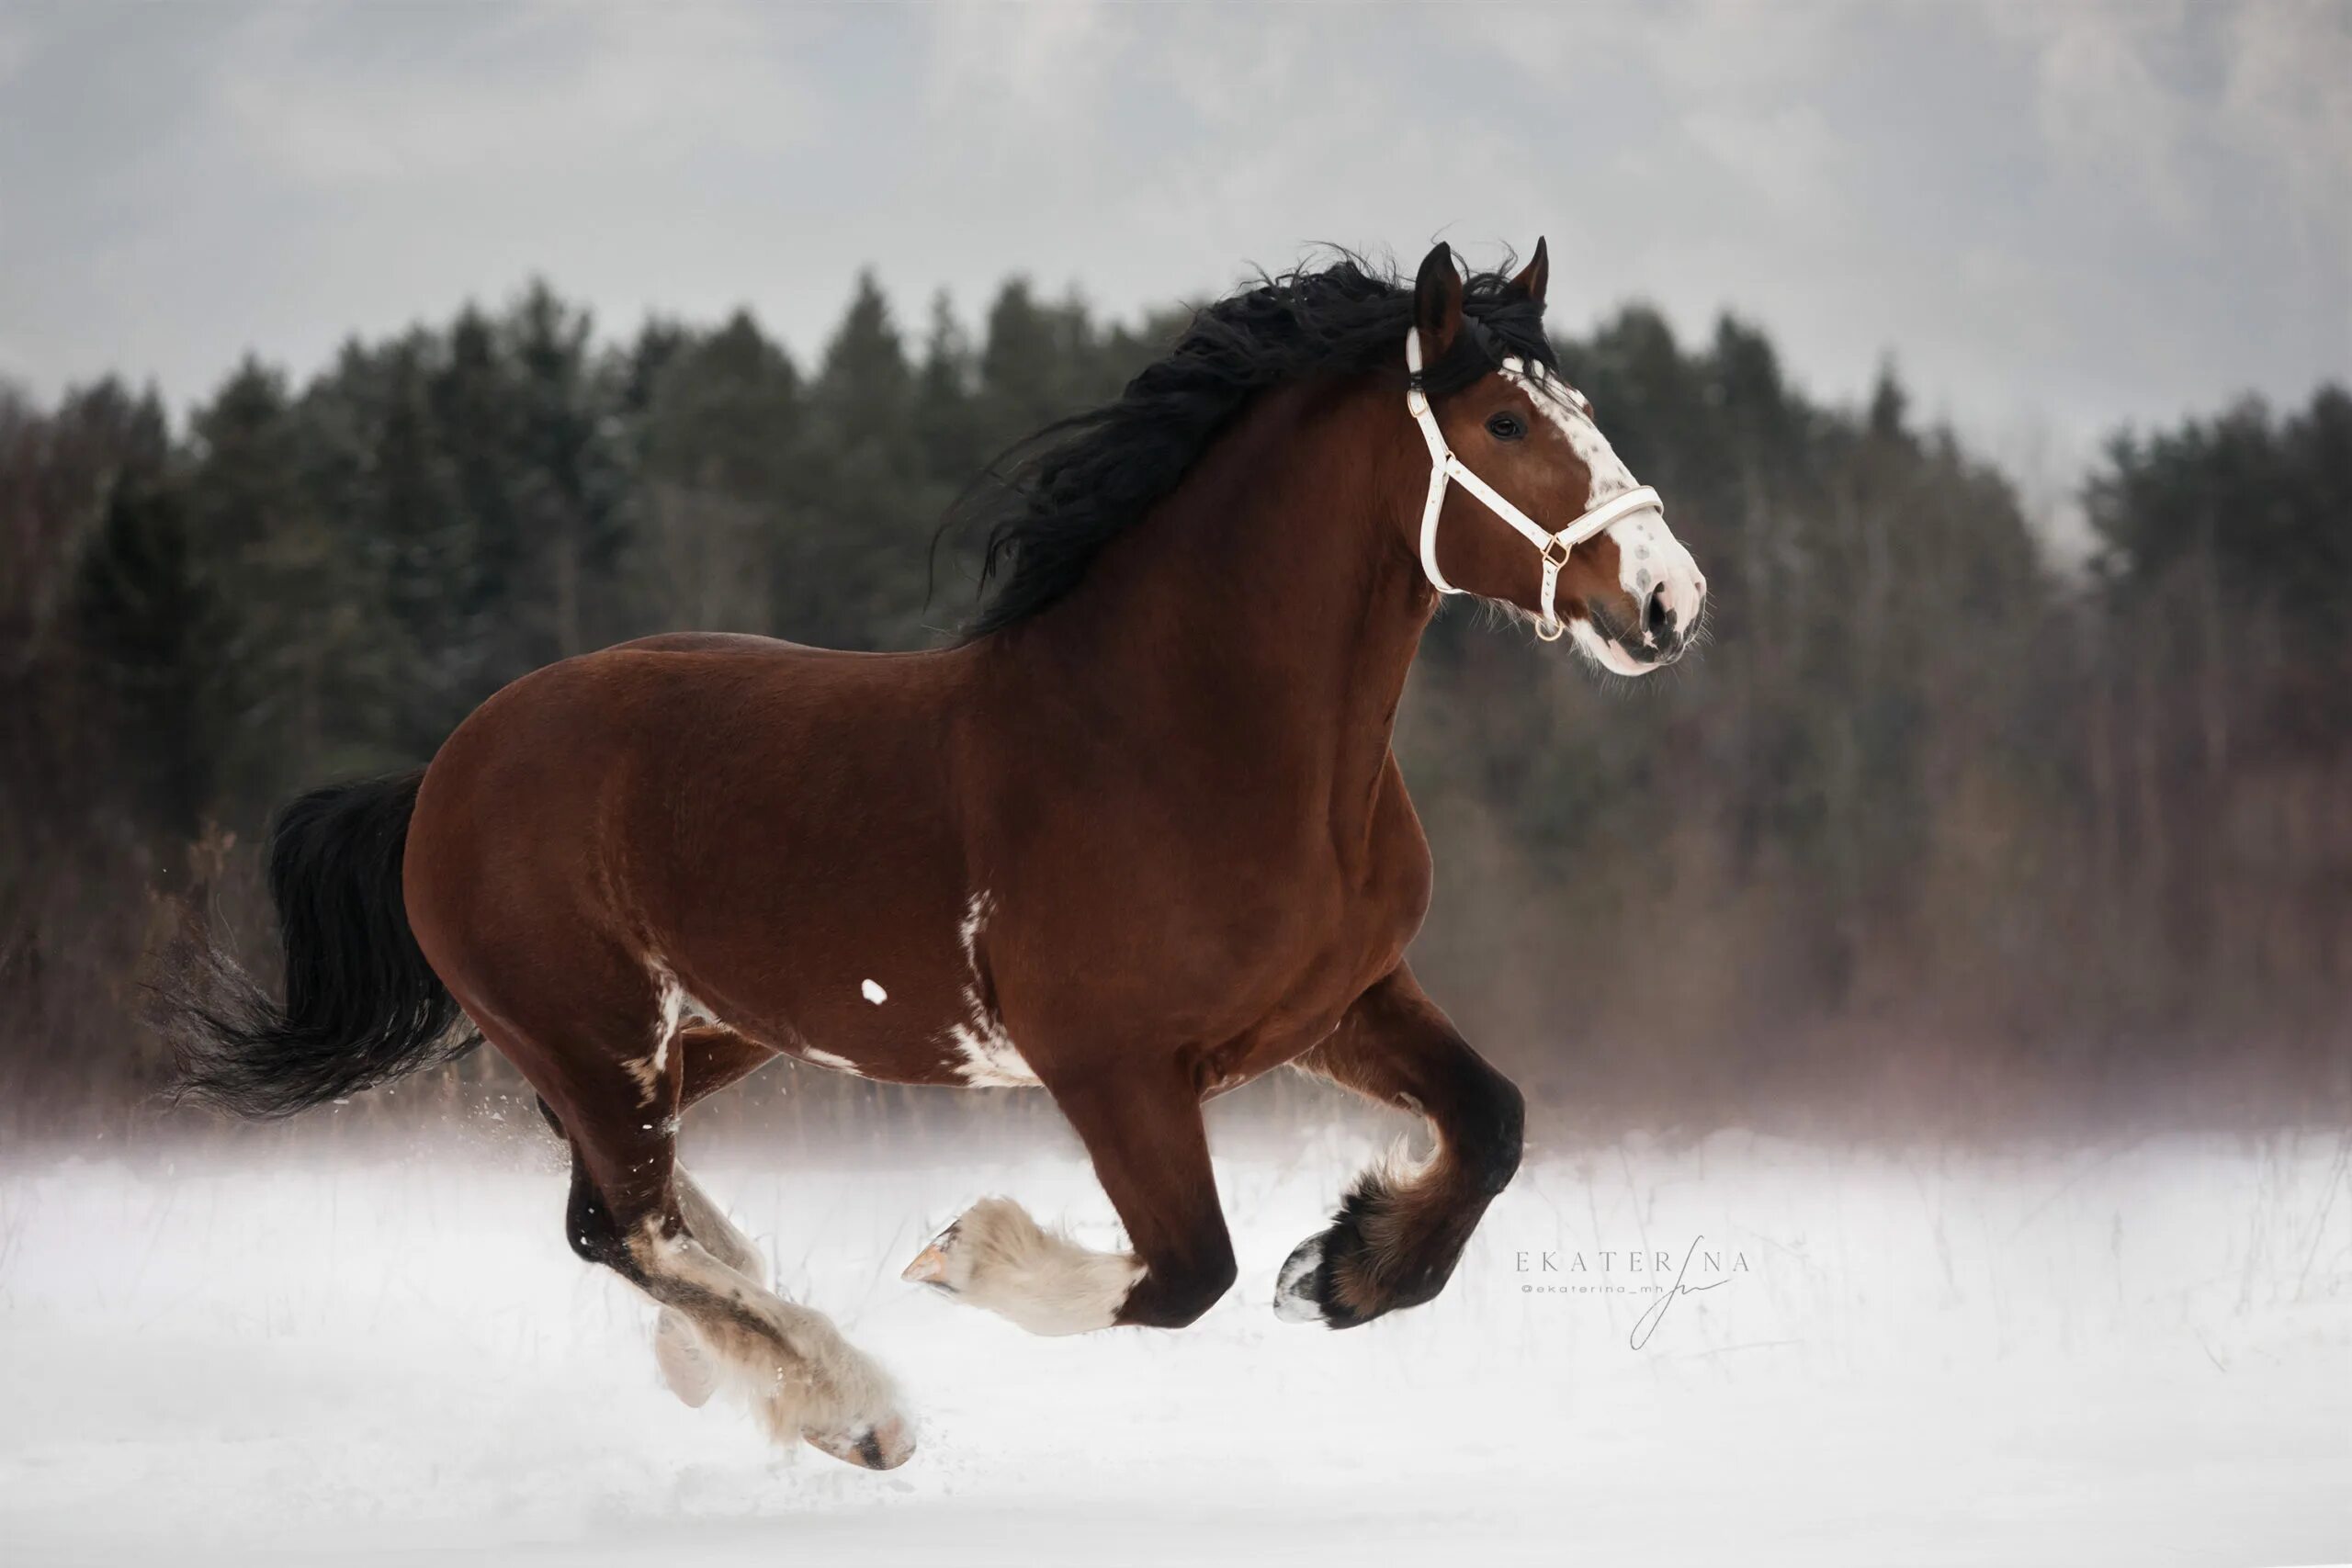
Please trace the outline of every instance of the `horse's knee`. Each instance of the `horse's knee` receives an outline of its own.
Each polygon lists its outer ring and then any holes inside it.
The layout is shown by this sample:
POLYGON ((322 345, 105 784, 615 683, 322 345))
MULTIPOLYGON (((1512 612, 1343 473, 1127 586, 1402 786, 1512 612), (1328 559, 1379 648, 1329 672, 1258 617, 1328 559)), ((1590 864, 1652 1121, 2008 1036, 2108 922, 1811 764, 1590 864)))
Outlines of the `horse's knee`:
POLYGON ((1198 1319, 1232 1287, 1238 1277, 1238 1265, 1229 1247, 1195 1262, 1164 1265, 1154 1261, 1131 1292, 1116 1321, 1122 1325, 1170 1328, 1185 1327, 1198 1319))
POLYGON ((1505 1189, 1520 1167, 1523 1148, 1525 1110, 1523 1094, 1509 1078, 1482 1063, 1467 1098, 1459 1127, 1454 1132, 1454 1153, 1463 1167, 1464 1178, 1482 1195, 1489 1198, 1505 1189))

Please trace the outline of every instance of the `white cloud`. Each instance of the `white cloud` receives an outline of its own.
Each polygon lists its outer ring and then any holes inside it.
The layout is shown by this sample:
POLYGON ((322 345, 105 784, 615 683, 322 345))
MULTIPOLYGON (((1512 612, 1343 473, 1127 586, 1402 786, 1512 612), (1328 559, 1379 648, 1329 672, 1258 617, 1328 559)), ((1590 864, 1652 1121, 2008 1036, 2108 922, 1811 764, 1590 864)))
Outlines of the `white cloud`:
POLYGON ((252 163, 322 188, 589 174, 600 164, 631 165, 684 152, 774 152, 805 138, 814 121, 811 89, 794 64, 791 36, 752 11, 721 6, 577 7, 532 6, 480 12, 427 48, 355 51, 343 14, 312 6, 259 12, 234 31, 215 77, 220 109, 252 163))
POLYGON ((2338 3, 2153 7, 1875 6, 1707 2, 1589 7, 774 9, 760 6, 182 8, 0 14, 0 316, 10 370, 46 389, 108 367, 157 374, 177 397, 199 394, 247 347, 306 370, 347 331, 382 332, 545 275, 622 330, 650 307, 708 317, 747 301, 805 354, 823 341, 858 265, 874 263, 910 316, 943 283, 971 310, 1003 275, 1021 270, 1121 310, 1226 287, 1253 262, 1280 267, 1317 239, 1393 250, 1408 264, 1438 235, 1485 259, 1550 235, 1565 326, 1640 296, 1696 333, 1727 303, 1764 323, 1802 380, 1834 395, 1859 394, 1893 347, 1921 398, 1985 432, 2046 418, 2077 443, 2105 424, 2213 404, 2248 384, 2290 398, 2352 360, 2352 9, 2338 3))
POLYGON ((2220 107, 2221 133, 2236 150, 2276 169, 2291 207, 2306 262, 2342 277, 2352 273, 2352 8, 2332 0, 2249 6, 2233 15, 2229 30, 2230 57, 2220 107))
POLYGON ((2115 7, 2053 6, 1996 9, 1995 16, 2004 27, 2030 40, 2035 51, 2040 123, 2052 155, 2098 176, 2132 181, 2169 223, 2188 224, 2198 217, 2198 200, 2183 176, 2183 149, 2202 109, 2188 85, 2168 79, 2163 65, 2187 22, 2179 6, 2115 7))
POLYGON ((19 20, 0 14, 0 85, 5 85, 17 75, 30 58, 32 47, 28 28, 19 20))

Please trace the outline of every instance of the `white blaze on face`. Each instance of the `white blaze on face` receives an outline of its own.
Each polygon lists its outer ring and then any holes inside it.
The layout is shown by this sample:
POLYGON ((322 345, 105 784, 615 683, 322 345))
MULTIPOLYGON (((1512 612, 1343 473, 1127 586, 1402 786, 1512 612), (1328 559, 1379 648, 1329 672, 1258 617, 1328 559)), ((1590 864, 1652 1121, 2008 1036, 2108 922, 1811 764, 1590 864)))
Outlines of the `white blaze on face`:
MULTIPOLYGON (((1696 624, 1704 596, 1704 580, 1691 556, 1667 527, 1659 513, 1645 510, 1620 520, 1605 531, 1620 549, 1620 588, 1638 605, 1645 605, 1656 589, 1685 631, 1696 624)), ((1503 360, 1501 373, 1525 392, 1533 405, 1559 431, 1590 475, 1586 511, 1639 486, 1598 425, 1588 404, 1562 378, 1513 357, 1503 360)), ((1578 645, 1610 669, 1623 674, 1645 673, 1652 666, 1639 662, 1596 632, 1589 621, 1579 618, 1572 624, 1578 645)))

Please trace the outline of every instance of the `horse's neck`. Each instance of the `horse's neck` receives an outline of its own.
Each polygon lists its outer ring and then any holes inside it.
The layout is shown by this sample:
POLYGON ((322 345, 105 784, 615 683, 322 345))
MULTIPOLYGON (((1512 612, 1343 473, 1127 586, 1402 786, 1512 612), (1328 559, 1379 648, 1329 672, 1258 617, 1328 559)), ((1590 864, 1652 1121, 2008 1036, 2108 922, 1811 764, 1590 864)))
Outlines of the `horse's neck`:
POLYGON ((1337 835, 1363 828, 1386 760, 1396 705, 1435 599, 1407 548, 1397 510, 1410 432, 1399 400, 1393 432, 1381 429, 1377 392, 1362 385, 1280 389, 1259 399, 1154 512, 1104 548, 1076 590, 1022 630, 1013 646, 1036 674, 1082 689, 1085 711, 1114 716, 1119 728, 1171 772, 1246 776, 1279 804, 1283 795, 1329 800, 1337 835))

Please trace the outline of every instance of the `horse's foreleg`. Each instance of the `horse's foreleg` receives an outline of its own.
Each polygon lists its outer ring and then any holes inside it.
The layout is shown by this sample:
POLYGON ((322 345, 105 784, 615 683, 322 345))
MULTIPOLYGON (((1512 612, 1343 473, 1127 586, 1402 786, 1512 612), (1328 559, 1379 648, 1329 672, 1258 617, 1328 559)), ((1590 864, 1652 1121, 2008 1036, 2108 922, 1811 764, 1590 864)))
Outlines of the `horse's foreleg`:
POLYGON ((1102 1074, 1097 1080, 1047 1085, 1088 1149, 1099 1179, 1129 1235, 1131 1252, 1099 1253, 1042 1229, 1020 1205, 1006 1198, 983 1199, 949 1227, 907 1268, 905 1279, 935 1286, 961 1302, 988 1308, 1033 1333, 1059 1336, 1121 1325, 1174 1327, 1191 1324, 1232 1285, 1237 1269, 1215 1185, 1195 1087, 1172 1062, 1158 1075, 1102 1074))
POLYGON ((1522 1144, 1523 1101, 1518 1089, 1473 1051, 1402 965, 1359 998, 1334 1034, 1298 1060, 1297 1065, 1373 1099, 1425 1116, 1437 1137, 1433 1155, 1417 1167, 1383 1166, 1362 1177, 1327 1230, 1297 1247, 1280 1272, 1275 1306, 1283 1318, 1347 1327, 1430 1299, 1442 1288, 1488 1203, 1517 1170, 1522 1144))

